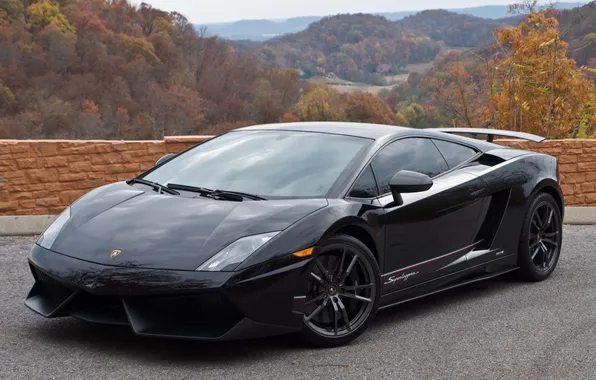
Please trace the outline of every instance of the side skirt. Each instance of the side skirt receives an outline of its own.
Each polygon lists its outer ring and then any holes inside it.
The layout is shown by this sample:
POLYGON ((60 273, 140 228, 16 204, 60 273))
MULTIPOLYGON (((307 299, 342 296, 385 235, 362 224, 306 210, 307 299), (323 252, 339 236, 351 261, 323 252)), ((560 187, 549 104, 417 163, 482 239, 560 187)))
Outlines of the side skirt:
MULTIPOLYGON (((491 263, 485 263, 476 267, 467 269, 438 278, 414 285, 410 287, 394 292, 382 296, 380 310, 394 306, 417 299, 469 284, 494 278, 519 269, 519 267, 511 267, 495 272, 482 274, 471 278, 466 276, 472 274, 480 268, 477 267, 483 267, 491 263), (458 278, 462 279, 457 282, 452 282, 458 278), (423 289, 432 289, 425 292, 423 289), (443 286, 436 284, 444 284, 443 286)), ((495 261, 500 261, 509 257, 505 257, 495 261)))

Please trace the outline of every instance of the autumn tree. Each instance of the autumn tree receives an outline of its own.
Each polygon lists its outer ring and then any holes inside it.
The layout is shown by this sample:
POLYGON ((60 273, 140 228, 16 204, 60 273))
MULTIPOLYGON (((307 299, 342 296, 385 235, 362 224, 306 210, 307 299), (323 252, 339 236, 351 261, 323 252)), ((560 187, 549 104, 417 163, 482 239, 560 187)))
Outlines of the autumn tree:
POLYGON ((79 117, 79 131, 83 138, 96 138, 103 137, 101 131, 99 130, 101 123, 101 117, 98 105, 93 102, 94 101, 86 100, 81 103, 81 111, 79 117))
POLYGON ((49 0, 45 0, 33 4, 28 7, 29 21, 29 27, 34 31, 38 31, 53 23, 65 33, 75 33, 75 29, 61 12, 58 4, 52 4, 49 0))
POLYGON ((69 68, 77 62, 77 55, 75 49, 75 45, 73 35, 64 33, 56 24, 49 24, 40 34, 42 46, 47 55, 51 67, 53 71, 59 74, 65 74, 69 68))
POLYGON ((356 122, 380 124, 395 125, 398 121, 396 116, 385 102, 384 102, 377 96, 371 93, 359 92, 348 94, 344 95, 345 101, 345 106, 346 120, 352 122, 356 122))
POLYGON ((337 121, 346 120, 345 111, 341 102, 340 95, 336 91, 329 88, 317 87, 301 97, 297 104, 293 113, 299 121, 337 121))
POLYGON ((449 53, 451 54, 435 63, 435 70, 434 75, 428 77, 422 81, 422 85, 427 89, 443 114, 453 126, 460 127, 474 128, 487 126, 487 122, 485 110, 487 99, 487 91, 485 87, 485 78, 480 74, 476 72, 479 68, 477 63, 473 60, 467 64, 460 53, 449 53))
POLYGON ((490 89, 495 93, 489 105, 490 111, 494 112, 496 127, 504 129, 517 130, 538 134, 550 138, 556 138, 584 136, 595 132, 596 124, 596 104, 594 83, 586 78, 573 60, 567 57, 568 44, 561 39, 558 21, 550 11, 537 11, 536 0, 527 0, 514 8, 526 12, 526 17, 518 26, 499 29, 495 31, 501 58, 495 60, 493 64, 498 73, 498 82, 490 89))
POLYGON ((160 27, 163 29, 169 29, 172 21, 168 13, 154 8, 149 4, 143 2, 140 6, 138 13, 137 19, 142 29, 144 36, 148 37, 153 33, 157 31, 160 27))
POLYGON ((155 120, 145 112, 141 112, 134 118, 131 125, 123 131, 123 137, 126 139, 134 139, 138 138, 143 139, 155 139, 154 130, 155 120))
POLYGON ((155 52, 155 48, 152 43, 144 39, 130 36, 124 36, 122 39, 122 45, 126 52, 126 56, 128 60, 134 60, 138 57, 143 57, 148 63, 155 64, 161 62, 159 58, 155 52))
POLYGON ((114 118, 115 130, 116 135, 118 138, 122 138, 123 133, 127 128, 129 124, 130 120, 129 112, 126 108, 118 107, 114 118))

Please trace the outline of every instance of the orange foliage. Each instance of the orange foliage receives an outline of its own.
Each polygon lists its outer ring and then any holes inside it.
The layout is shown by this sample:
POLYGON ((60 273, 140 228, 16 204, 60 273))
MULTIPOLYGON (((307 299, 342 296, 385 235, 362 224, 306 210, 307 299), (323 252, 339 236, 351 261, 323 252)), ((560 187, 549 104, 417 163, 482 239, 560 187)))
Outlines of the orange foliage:
POLYGON ((444 65, 441 69, 440 75, 431 76, 422 81, 423 86, 433 94, 433 98, 442 110, 446 118, 448 118, 453 126, 471 128, 484 127, 486 122, 484 114, 487 100, 483 82, 474 79, 482 74, 478 72, 479 67, 467 68, 463 62, 459 61, 460 55, 457 53, 451 53, 451 55, 445 58, 444 65))
POLYGON ((258 123, 277 121, 295 105, 300 95, 301 80, 298 71, 260 66, 255 58, 238 54, 228 42, 198 35, 193 25, 179 13, 161 11, 147 4, 133 5, 125 0, 64 0, 58 1, 42 0, 29 3, 28 12, 24 16, 21 0, 4 0, 17 6, 9 12, 0 12, 0 138, 67 138, 148 139, 161 138, 165 134, 201 134, 212 126, 231 125, 248 119, 258 123), (32 120, 42 120, 37 128, 29 127, 32 120))
POLYGON ((566 57, 568 44, 561 39, 557 19, 547 11, 536 11, 536 0, 528 0, 520 6, 528 11, 527 18, 516 27, 503 28, 496 31, 495 35, 504 53, 504 58, 492 62, 496 71, 498 81, 492 88, 494 94, 489 105, 489 112, 493 114, 496 128, 525 131, 551 138, 561 138, 571 136, 587 136, 596 130, 596 99, 594 83, 583 76, 582 72, 575 64, 575 60, 566 57))
POLYGON ((82 103, 82 108, 84 113, 88 115, 95 115, 99 114, 99 107, 92 101, 88 100, 84 100, 82 103))

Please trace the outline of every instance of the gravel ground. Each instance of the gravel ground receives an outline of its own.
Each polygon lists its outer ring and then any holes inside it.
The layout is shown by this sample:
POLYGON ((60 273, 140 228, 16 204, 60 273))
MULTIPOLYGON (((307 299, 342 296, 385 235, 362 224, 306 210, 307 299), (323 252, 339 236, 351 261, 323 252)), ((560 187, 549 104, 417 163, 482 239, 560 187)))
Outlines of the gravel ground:
POLYGON ((302 346, 287 336, 235 343, 208 344, 197 342, 145 339, 134 336, 129 329, 97 326, 71 319, 45 320, 26 309, 22 303, 32 283, 25 258, 35 238, 0 238, 0 379, 303 379, 309 378, 342 379, 350 378, 359 379, 596 379, 596 231, 596 227, 566 227, 563 253, 557 269, 548 281, 536 284, 521 283, 507 278, 496 279, 435 295, 380 312, 370 329, 359 339, 347 347, 323 350, 302 346))

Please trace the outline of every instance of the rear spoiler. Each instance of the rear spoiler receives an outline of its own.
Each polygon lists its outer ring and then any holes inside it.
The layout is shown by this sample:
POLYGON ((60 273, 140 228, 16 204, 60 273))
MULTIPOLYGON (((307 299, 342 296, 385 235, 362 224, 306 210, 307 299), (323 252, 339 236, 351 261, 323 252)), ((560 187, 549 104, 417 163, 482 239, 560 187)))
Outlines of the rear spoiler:
POLYGON ((531 141, 536 142, 541 142, 547 139, 543 137, 523 132, 521 132, 502 130, 483 128, 430 128, 432 130, 445 133, 456 134, 470 134, 475 136, 478 135, 487 135, 487 142, 492 142, 495 136, 500 136, 509 137, 531 141))

